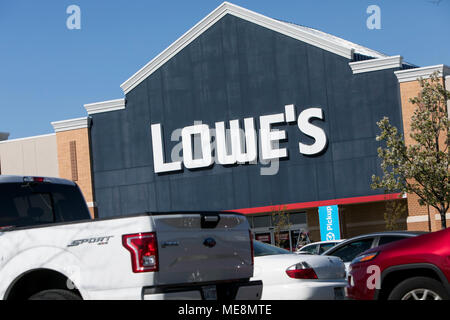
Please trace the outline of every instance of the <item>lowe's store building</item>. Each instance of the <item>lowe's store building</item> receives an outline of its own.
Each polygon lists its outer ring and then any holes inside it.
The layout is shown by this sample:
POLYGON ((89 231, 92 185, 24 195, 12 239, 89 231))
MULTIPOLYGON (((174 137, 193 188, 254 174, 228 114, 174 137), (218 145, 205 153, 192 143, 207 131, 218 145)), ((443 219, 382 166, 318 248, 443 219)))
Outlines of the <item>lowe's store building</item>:
POLYGON ((273 213, 289 212, 289 219, 280 236, 285 248, 294 247, 300 231, 308 231, 312 240, 343 238, 374 231, 385 230, 384 212, 391 203, 403 204, 406 209, 397 222, 399 229, 433 230, 440 225, 431 209, 419 206, 414 195, 389 194, 371 188, 371 175, 381 173, 377 150, 379 144, 375 138, 379 131, 376 122, 385 116, 407 136, 412 107, 408 100, 420 91, 416 79, 438 71, 450 89, 449 67, 443 65, 420 67, 406 63, 401 56, 389 56, 317 30, 273 19, 225 2, 121 85, 125 95, 118 99, 84 105, 87 115, 81 118, 52 122, 55 132, 48 135, 12 140, 0 141, 1 174, 15 174, 57 176, 77 181, 94 216, 99 218, 153 211, 233 210, 246 214, 257 239, 271 243, 275 242, 273 213))

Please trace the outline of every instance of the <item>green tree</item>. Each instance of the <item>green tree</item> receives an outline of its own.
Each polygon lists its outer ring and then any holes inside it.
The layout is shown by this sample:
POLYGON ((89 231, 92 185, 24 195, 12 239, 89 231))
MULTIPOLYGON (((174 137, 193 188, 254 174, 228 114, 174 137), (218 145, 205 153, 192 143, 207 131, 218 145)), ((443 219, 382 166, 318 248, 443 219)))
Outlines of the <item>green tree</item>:
POLYGON ((279 247, 281 246, 281 235, 282 231, 289 231, 291 225, 289 219, 289 213, 285 210, 287 210, 287 206, 279 206, 278 208, 272 211, 272 223, 274 227, 275 245, 279 247))
POLYGON ((399 230, 400 227, 398 223, 398 219, 404 219, 407 215, 407 204, 403 201, 394 200, 390 200, 385 202, 385 207, 384 218, 386 225, 386 230, 394 231, 395 230, 399 230))
POLYGON ((381 159, 382 177, 372 175, 372 189, 381 188, 387 192, 400 191, 406 193, 415 193, 419 198, 419 204, 432 206, 440 212, 442 228, 446 228, 445 214, 449 208, 450 189, 449 178, 449 124, 447 102, 450 98, 450 92, 446 91, 436 71, 428 80, 418 79, 422 90, 417 97, 411 98, 410 102, 416 106, 415 110, 411 119, 411 131, 410 136, 413 142, 407 146, 403 138, 396 127, 391 125, 387 116, 377 123, 382 133, 375 139, 385 142, 385 147, 378 147, 378 155, 381 159))

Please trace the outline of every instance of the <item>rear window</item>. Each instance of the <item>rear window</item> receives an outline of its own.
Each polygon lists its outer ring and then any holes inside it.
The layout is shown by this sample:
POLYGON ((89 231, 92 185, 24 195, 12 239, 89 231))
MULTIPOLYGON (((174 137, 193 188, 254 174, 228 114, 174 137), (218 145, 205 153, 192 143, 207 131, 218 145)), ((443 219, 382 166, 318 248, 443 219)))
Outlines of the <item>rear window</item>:
POLYGON ((401 240, 407 238, 404 236, 381 236, 378 245, 379 246, 393 242, 401 240))
POLYGON ((0 227, 11 226, 22 227, 61 222, 67 222, 90 219, 90 215, 87 209, 86 204, 78 187, 69 185, 42 183, 22 183, 6 183, 0 185, 0 227))
POLYGON ((254 253, 255 257, 272 255, 287 254, 291 254, 291 252, 287 250, 264 243, 258 241, 254 241, 254 253))

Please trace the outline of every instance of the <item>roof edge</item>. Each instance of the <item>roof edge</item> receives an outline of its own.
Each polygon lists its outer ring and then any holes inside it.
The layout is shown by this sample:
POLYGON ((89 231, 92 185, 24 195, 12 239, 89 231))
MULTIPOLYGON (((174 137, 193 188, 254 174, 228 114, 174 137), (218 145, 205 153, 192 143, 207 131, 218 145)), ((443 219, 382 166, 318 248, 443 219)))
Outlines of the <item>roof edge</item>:
POLYGON ((13 139, 0 141, 0 144, 4 144, 13 143, 20 141, 24 141, 37 139, 44 138, 52 136, 55 136, 55 133, 50 133, 48 134, 44 134, 33 136, 19 138, 15 138, 13 139))
POLYGON ((431 74, 437 71, 440 77, 445 77, 450 75, 450 67, 443 64, 438 65, 430 66, 397 71, 393 72, 397 77, 397 78, 400 83, 405 82, 415 81, 420 78, 425 79, 430 78, 431 74))
POLYGON ((375 71, 394 68, 401 68, 403 61, 403 57, 399 55, 395 55, 397 56, 392 56, 383 58, 379 58, 366 60, 354 62, 350 62, 349 65, 351 67, 353 74, 355 74, 375 71))
POLYGON ((125 109, 125 101, 124 97, 119 99, 109 100, 100 102, 85 104, 84 107, 89 115, 106 112, 125 109))
POLYGON ((129 92, 160 67, 223 17, 227 14, 235 16, 267 28, 285 35, 312 45, 336 54, 351 60, 353 56, 353 50, 339 45, 315 35, 310 34, 295 27, 274 19, 227 2, 223 3, 190 29, 163 51, 124 82, 120 86, 125 94, 129 92))
POLYGON ((89 117, 83 117, 79 118, 71 119, 66 120, 51 122, 52 127, 53 126, 54 130, 56 133, 66 131, 79 129, 88 128, 90 124, 91 118, 89 117))

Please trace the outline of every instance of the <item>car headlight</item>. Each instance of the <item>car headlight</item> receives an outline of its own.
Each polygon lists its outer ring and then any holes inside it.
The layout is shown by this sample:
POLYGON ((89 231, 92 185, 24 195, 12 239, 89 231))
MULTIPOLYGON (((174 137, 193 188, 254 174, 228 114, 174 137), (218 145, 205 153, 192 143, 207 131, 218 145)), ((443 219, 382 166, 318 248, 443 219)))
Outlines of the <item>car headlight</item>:
POLYGON ((358 256, 354 259, 352 260, 351 264, 353 264, 370 261, 374 259, 378 254, 378 252, 370 252, 372 253, 363 254, 358 256))

